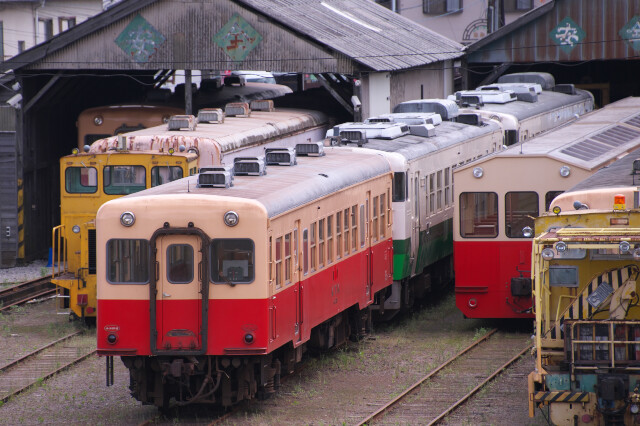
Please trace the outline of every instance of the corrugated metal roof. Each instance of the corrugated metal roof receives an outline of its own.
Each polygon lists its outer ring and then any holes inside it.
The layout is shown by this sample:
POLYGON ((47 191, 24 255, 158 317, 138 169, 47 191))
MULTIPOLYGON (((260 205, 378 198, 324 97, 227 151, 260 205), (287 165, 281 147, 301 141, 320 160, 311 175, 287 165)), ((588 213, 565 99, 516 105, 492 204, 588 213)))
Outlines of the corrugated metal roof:
POLYGON ((462 45, 422 26, 369 0, 237 0, 242 4, 249 6, 271 17, 281 23, 324 44, 377 71, 386 71, 410 68, 445 60, 457 58, 463 55, 462 45))
POLYGON ((293 70, 312 72, 392 71, 417 67, 462 56, 463 46, 399 15, 369 0, 204 0, 200 2, 173 2, 169 0, 125 0, 75 27, 0 64, 0 70, 27 68, 32 69, 235 69, 243 65, 246 69, 293 70), (232 44, 223 49, 216 39, 237 15, 259 38, 239 57, 228 56, 228 52, 241 50, 232 44), (151 37, 137 57, 133 50, 140 47, 135 38, 151 37), (127 28, 136 21, 135 32, 127 28), (147 28, 147 33, 136 33, 147 28))
POLYGON ((635 36, 635 28, 638 24, 638 0, 589 0, 555 0, 532 11, 468 47, 468 63, 533 63, 545 61, 574 61, 620 59, 636 58, 638 45, 635 36))

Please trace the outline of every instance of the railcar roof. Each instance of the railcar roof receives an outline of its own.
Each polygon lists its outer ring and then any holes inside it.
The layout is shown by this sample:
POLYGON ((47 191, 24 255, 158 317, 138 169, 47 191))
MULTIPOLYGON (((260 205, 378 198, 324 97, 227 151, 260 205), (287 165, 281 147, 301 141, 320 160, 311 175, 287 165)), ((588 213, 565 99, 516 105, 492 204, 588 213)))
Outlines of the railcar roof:
POLYGON ((459 168, 458 171, 469 167, 473 167, 483 162, 492 161, 498 158, 504 158, 509 162, 511 158, 536 157, 548 157, 587 170, 594 170, 606 164, 623 154, 640 146, 640 97, 630 97, 608 105, 601 109, 590 112, 573 122, 524 142, 514 144, 508 148, 459 168))
POLYGON ((570 192, 586 190, 628 186, 640 186, 640 175, 635 176, 632 174, 633 162, 640 159, 640 148, 631 152, 622 158, 602 168, 567 191, 570 192))
POLYGON ((505 104, 487 103, 477 108, 468 107, 463 109, 473 110, 474 109, 490 111, 512 115, 521 121, 570 104, 578 103, 591 98, 591 94, 586 91, 577 89, 575 95, 571 95, 563 93, 546 90, 542 91, 538 96, 537 102, 513 101, 505 104))
MULTIPOLYGON (((422 157, 439 150, 458 144, 467 140, 489 134, 501 130, 499 125, 491 121, 487 122, 482 126, 476 126, 455 122, 444 121, 435 127, 435 136, 431 137, 424 137, 412 135, 402 136, 392 140, 382 139, 368 139, 368 142, 362 146, 369 149, 387 152, 397 153, 410 160, 422 157)), ((347 146, 354 147, 353 143, 347 146)))
POLYGON ((267 211, 270 218, 353 185, 390 172, 390 164, 379 154, 329 148, 325 148, 325 157, 298 157, 296 166, 268 166, 266 176, 235 176, 232 188, 197 188, 197 176, 188 177, 120 198, 125 203, 127 198, 158 196, 176 194, 192 194, 196 197, 207 196, 220 196, 235 197, 255 200, 263 205, 267 211))
MULTIPOLYGON (((195 130, 168 130, 166 124, 126 133, 129 150, 156 150, 162 146, 173 147, 177 152, 178 144, 197 145, 199 140, 215 140, 220 146, 223 153, 231 151, 245 145, 254 140, 267 140, 328 123, 328 117, 323 112, 300 109, 277 108, 274 112, 252 111, 249 117, 226 117, 223 123, 218 124, 204 123, 198 123, 195 130)), ((115 136, 94 142, 89 152, 94 153, 104 152, 116 146, 119 138, 115 136)))

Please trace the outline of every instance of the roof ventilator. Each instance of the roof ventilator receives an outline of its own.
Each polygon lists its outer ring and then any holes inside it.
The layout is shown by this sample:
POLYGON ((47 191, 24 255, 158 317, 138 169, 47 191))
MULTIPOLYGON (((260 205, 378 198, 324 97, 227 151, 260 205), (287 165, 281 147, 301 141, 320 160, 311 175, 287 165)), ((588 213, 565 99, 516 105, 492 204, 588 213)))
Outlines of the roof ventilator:
POLYGON ((400 123, 383 123, 385 122, 372 123, 350 122, 352 123, 344 123, 331 129, 327 133, 327 137, 331 139, 332 145, 336 142, 345 143, 355 143, 360 147, 370 139, 394 139, 409 134, 409 128, 406 124, 400 123))
POLYGON ((206 122, 211 123, 224 123, 224 111, 220 108, 203 108, 198 111, 198 123, 206 122))
POLYGON ((252 100, 250 105, 250 109, 251 111, 255 111, 274 112, 275 110, 274 104, 273 100, 252 100))
POLYGON ((574 85, 572 84, 557 84, 553 89, 554 92, 557 92, 569 95, 574 95, 576 94, 576 90, 574 85))
POLYGON ((461 106, 482 106, 487 103, 498 104, 505 104, 517 100, 517 97, 515 93, 511 91, 477 90, 470 90, 466 91, 459 91, 452 95, 449 95, 449 99, 454 100, 461 106))
POLYGON ((267 165, 292 166, 297 164, 296 156, 296 152, 294 148, 290 147, 285 147, 281 148, 265 148, 265 160, 267 165))
POLYGON ((116 150, 119 151, 126 151, 128 150, 127 145, 127 136, 121 134, 117 136, 117 143, 116 150))
POLYGON ((393 113, 434 113, 440 115, 441 119, 445 121, 453 121, 458 114, 458 106, 454 100, 448 99, 424 99, 422 100, 415 100, 403 102, 397 105, 393 109, 393 113))
POLYGON ((442 118, 439 114, 431 112, 413 112, 411 113, 398 113, 384 114, 379 116, 371 117, 365 120, 365 124, 382 123, 403 123, 409 125, 418 125, 427 124, 438 125, 442 122, 442 118))
POLYGON ((233 186, 233 166, 217 166, 215 167, 205 167, 201 168, 198 176, 197 187, 213 187, 228 188, 233 186))
POLYGON ((249 117, 251 112, 248 102, 237 102, 235 103, 230 103, 225 105, 225 115, 228 117, 249 117))
POLYGON ((435 127, 431 124, 422 124, 420 125, 409 125, 410 133, 411 135, 425 137, 431 137, 435 136, 435 127))
POLYGON ((476 89, 486 93, 491 91, 500 92, 509 92, 514 93, 517 100, 524 102, 534 103, 538 101, 538 95, 543 92, 540 84, 534 83, 499 83, 491 85, 480 86, 476 89))
POLYGON ((552 90, 555 85, 555 80, 552 74, 542 72, 525 72, 521 73, 517 73, 507 74, 502 76, 498 78, 498 83, 536 83, 540 85, 543 90, 552 90))
POLYGON ((263 155, 259 157, 236 157, 234 160, 234 172, 237 177, 242 175, 249 176, 261 176, 267 173, 266 168, 265 159, 263 155))
POLYGON ((484 124, 480 115, 478 114, 468 113, 470 114, 460 114, 457 118, 457 122, 464 124, 475 126, 480 126, 484 125, 484 124))
POLYGON ((191 115, 174 115, 169 118, 168 126, 168 130, 172 131, 173 130, 180 130, 184 129, 191 130, 195 130, 196 126, 196 120, 195 116, 191 115))
POLYGON ((304 143, 296 144, 295 151, 296 149, 296 155, 301 156, 315 156, 317 157, 325 155, 323 142, 310 142, 308 143, 304 143))

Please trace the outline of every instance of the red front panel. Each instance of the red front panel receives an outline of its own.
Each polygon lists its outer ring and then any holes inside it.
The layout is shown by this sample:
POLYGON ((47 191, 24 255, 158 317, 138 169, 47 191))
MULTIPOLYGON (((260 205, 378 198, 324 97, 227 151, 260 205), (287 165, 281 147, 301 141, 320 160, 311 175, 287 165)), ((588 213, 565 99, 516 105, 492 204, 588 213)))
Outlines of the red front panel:
MULTIPOLYGON (((286 285, 272 299, 210 300, 208 308, 207 353, 211 355, 265 353, 270 352, 291 341, 297 344, 308 340, 312 328, 353 305, 363 308, 372 302, 369 291, 377 291, 391 284, 391 239, 373 247, 371 270, 374 275, 373 288, 369 289, 366 252, 362 252, 343 260, 335 262, 303 282, 286 285), (253 335, 253 343, 245 343, 246 334, 253 335)), ((118 355, 150 355, 150 313, 148 300, 102 300, 98 301, 98 320, 97 331, 98 349, 102 355, 108 355, 110 351, 118 355), (111 345, 107 340, 108 334, 115 334, 118 340, 111 345)), ((200 312, 200 300, 175 300, 165 299, 162 303, 162 317, 175 329, 198 329, 194 315, 185 317, 185 313, 200 312)), ((188 336, 177 335, 182 340, 171 347, 188 349, 191 343, 188 336)), ((210 289, 211 294, 215 294, 216 286, 212 285, 210 289)), ((247 285, 260 285, 256 282, 247 285)))
MULTIPOLYGON (((208 311, 208 332, 207 353, 213 355, 223 355, 228 350, 248 349, 257 350, 261 348, 266 351, 269 341, 268 300, 210 300, 208 311), (244 339, 247 333, 251 333, 255 337, 252 344, 245 344, 244 339)), ((98 300, 97 348, 104 355, 108 355, 107 351, 120 351, 124 354, 135 355, 150 355, 150 313, 148 300, 98 300), (107 338, 109 334, 115 334, 118 340, 113 344, 108 343, 107 338)), ((195 310, 199 311, 200 300, 163 301, 165 308, 177 313, 195 310)))
POLYGON ((531 297, 521 297, 513 296, 511 292, 511 279, 519 277, 530 278, 531 241, 473 241, 466 240, 454 242, 454 258, 456 305, 468 318, 534 318, 530 310, 532 303, 531 297))

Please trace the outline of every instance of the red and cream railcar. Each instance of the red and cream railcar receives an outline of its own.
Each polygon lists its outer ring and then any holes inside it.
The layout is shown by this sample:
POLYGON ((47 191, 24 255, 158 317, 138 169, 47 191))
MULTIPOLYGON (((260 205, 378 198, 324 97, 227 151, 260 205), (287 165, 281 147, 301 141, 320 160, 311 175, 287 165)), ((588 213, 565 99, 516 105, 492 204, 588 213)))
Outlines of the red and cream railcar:
MULTIPOLYGON (((289 166, 268 166, 268 175, 260 159, 235 158, 235 177, 226 169, 207 171, 103 204, 97 215, 98 287, 97 351, 103 356, 120 356, 130 371, 132 395, 144 403, 166 406, 172 397, 180 404, 195 402, 229 406, 241 400, 272 393, 278 385, 281 372, 287 373, 300 358, 306 345, 327 349, 363 332, 369 323, 368 308, 377 292, 392 284, 391 196, 392 176, 388 162, 380 155, 328 148, 323 156, 296 157, 293 149, 266 152, 267 164, 273 161, 289 166)), ((298 145, 299 150, 323 151, 321 143, 298 145)))
POLYGON ((572 187, 601 168, 640 146, 640 98, 627 98, 585 115, 572 124, 510 147, 499 152, 455 169, 454 174, 454 196, 458 203, 454 215, 454 261, 456 305, 468 318, 533 318, 531 292, 531 238, 534 218, 547 211, 554 197, 572 187))

